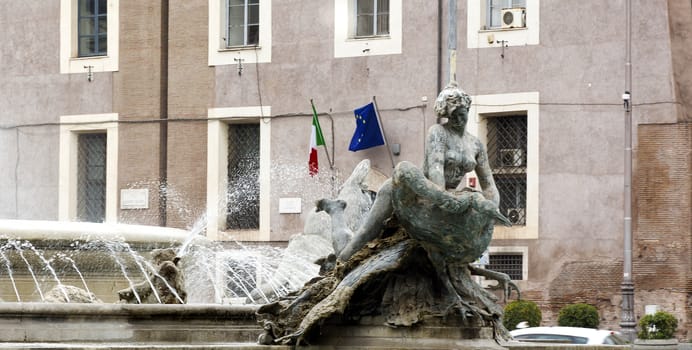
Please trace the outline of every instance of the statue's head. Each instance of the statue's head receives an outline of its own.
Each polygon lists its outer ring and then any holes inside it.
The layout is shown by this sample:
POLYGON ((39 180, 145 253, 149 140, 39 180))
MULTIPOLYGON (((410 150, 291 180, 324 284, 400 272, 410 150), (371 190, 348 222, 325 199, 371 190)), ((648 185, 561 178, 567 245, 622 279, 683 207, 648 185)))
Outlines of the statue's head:
POLYGON ((438 117, 439 118, 447 118, 453 114, 453 112, 459 108, 469 109, 471 105, 471 97, 461 89, 456 82, 452 81, 442 90, 435 101, 434 110, 438 117))

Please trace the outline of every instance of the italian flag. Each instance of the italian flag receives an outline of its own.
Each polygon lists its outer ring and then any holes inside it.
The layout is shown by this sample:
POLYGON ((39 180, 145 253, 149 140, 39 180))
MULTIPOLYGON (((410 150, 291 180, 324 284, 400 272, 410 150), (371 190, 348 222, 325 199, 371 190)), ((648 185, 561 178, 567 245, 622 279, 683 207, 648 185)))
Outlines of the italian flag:
POLYGON ((319 123, 316 110, 314 105, 311 100, 313 113, 312 124, 312 128, 310 141, 309 160, 309 173, 311 177, 318 173, 318 161, 317 146, 324 146, 325 144, 322 131, 319 123))

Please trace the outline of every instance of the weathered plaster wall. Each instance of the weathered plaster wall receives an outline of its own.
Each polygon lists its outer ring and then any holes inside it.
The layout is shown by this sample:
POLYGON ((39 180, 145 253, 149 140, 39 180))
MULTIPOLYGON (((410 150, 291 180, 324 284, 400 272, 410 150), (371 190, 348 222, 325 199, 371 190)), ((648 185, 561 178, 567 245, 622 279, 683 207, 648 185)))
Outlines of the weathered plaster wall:
POLYGON ((692 119, 692 68, 689 63, 692 61, 692 2, 684 0, 668 0, 668 12, 670 28, 672 58, 674 85, 676 96, 676 101, 680 103, 678 117, 680 121, 690 122, 692 119))
MULTIPOLYGON (((540 95, 540 159, 540 203, 538 240, 495 240, 492 245, 524 245, 529 247, 529 282, 524 284, 527 297, 545 304, 547 323, 555 322, 557 310, 566 303, 585 301, 600 306, 603 327, 619 328, 619 286, 622 276, 623 237, 624 111, 621 97, 625 87, 625 1, 594 1, 570 2, 568 10, 563 3, 548 1, 540 2, 540 45, 505 47, 505 58, 500 57, 502 48, 467 49, 460 52, 457 70, 463 85, 473 94, 492 94, 538 91, 540 95)), ((669 32, 668 9, 664 2, 633 0, 632 5, 632 93, 634 106, 633 117, 635 125, 643 123, 672 123, 678 120, 674 103, 676 91, 671 63, 671 38, 669 32)), ((633 131, 635 167, 639 160, 637 127, 633 131)), ((643 313, 643 305, 637 305, 637 314, 643 313)), ((461 36, 460 47, 465 47, 465 36, 461 36)), ((466 13, 461 8, 459 18, 466 18, 466 13)))
POLYGON ((0 218, 40 219, 58 219, 58 136, 58 126, 16 127, 20 125, 51 123, 57 123, 61 115, 104 113, 112 113, 112 79, 110 73, 96 73, 94 82, 88 83, 85 74, 60 75, 59 64, 60 0, 5 1, 0 7, 0 40, 3 44, 0 54, 0 121, 0 162, 0 218))
POLYGON ((169 62, 168 115, 169 119, 193 119, 200 118, 200 122, 170 122, 168 128, 168 195, 167 208, 168 226, 185 228, 205 213, 206 203, 206 172, 207 124, 205 119, 214 94, 213 69, 208 66, 207 51, 208 1, 171 0, 169 4, 169 62))
POLYGON ((161 1, 136 1, 121 4, 120 13, 120 54, 119 71, 114 74, 114 108, 119 114, 120 120, 133 123, 120 123, 119 128, 119 164, 118 185, 119 189, 147 189, 149 197, 148 209, 128 209, 119 211, 119 221, 129 223, 159 225, 159 193, 160 177, 159 170, 160 144, 159 123, 150 121, 161 118, 161 85, 165 83, 161 78, 162 69, 161 62, 161 1))
POLYGON ((421 164, 425 131, 434 121, 432 103, 436 97, 437 43, 437 6, 429 6, 430 2, 405 0, 404 5, 403 54, 346 58, 334 58, 334 1, 316 1, 310 2, 272 1, 272 63, 244 64, 242 75, 238 75, 236 65, 215 66, 215 107, 242 106, 260 106, 271 106, 272 118, 272 194, 271 217, 272 240, 286 240, 293 234, 301 232, 305 216, 319 197, 324 196, 325 190, 333 193, 330 177, 334 175, 344 180, 359 161, 369 157, 375 170, 388 174, 392 171, 392 162, 384 146, 357 152, 348 152, 348 145, 355 129, 353 110, 366 104, 376 95, 388 143, 401 143, 401 155, 394 158, 394 162, 408 160, 421 164), (320 117, 321 125, 335 169, 329 173, 329 164, 323 148, 319 148, 320 176, 314 179, 307 176, 307 166, 311 119, 310 99, 314 100, 318 113, 330 113, 330 117, 320 117), (280 197, 302 197, 304 214, 278 214, 278 201, 280 197), (422 96, 428 97, 427 108, 400 109, 420 105, 422 96))

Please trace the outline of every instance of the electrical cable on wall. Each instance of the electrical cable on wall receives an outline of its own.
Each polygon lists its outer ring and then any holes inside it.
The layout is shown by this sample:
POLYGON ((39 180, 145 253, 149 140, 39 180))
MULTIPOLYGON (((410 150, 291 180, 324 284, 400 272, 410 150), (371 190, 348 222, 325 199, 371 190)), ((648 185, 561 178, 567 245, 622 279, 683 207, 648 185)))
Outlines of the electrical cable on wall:
MULTIPOLYGON (((594 106, 615 107, 622 108, 622 101, 610 103, 609 102, 595 103, 547 102, 527 102, 504 104, 472 104, 472 106, 493 107, 509 107, 519 105, 558 106, 571 106, 590 107, 594 106)), ((108 121, 101 122, 103 123, 134 124, 143 123, 160 123, 165 122, 169 123, 180 122, 206 122, 210 120, 218 120, 218 118, 210 118, 205 116, 198 118, 179 118, 157 119, 126 120, 108 121)), ((73 125, 96 124, 100 122, 86 121, 84 122, 69 122, 65 123, 57 122, 47 122, 27 124, 0 125, 0 130, 9 130, 21 127, 63 126, 73 125)), ((278 119, 282 118, 301 117, 312 117, 312 113, 297 112, 293 113, 288 113, 271 116, 264 116, 264 118, 278 119)), ((675 101, 655 101, 632 104, 630 105, 639 107, 666 104, 681 105, 681 102, 675 101)), ((427 104, 422 104, 413 106, 390 108, 384 108, 380 111, 406 111, 418 108, 424 109, 427 104)), ((332 118, 332 114, 351 118, 352 111, 343 111, 341 112, 319 113, 319 117, 325 115, 332 118)))

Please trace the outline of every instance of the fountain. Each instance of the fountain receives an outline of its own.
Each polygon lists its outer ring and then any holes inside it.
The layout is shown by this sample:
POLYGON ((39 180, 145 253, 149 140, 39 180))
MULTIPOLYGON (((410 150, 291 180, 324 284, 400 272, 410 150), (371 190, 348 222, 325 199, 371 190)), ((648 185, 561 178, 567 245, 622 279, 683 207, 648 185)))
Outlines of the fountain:
POLYGON ((0 347, 19 347, 23 344, 97 343, 101 346, 129 343, 157 344, 163 348, 170 347, 173 343, 206 344, 229 348, 255 344, 261 329, 255 320, 255 312, 259 304, 271 300, 261 292, 252 293, 261 284, 275 297, 282 296, 299 287, 294 280, 283 275, 299 269, 305 275, 320 268, 300 257, 292 258, 280 249, 271 247, 247 248, 236 242, 231 250, 200 235, 200 230, 187 231, 178 229, 118 224, 71 223, 46 221, 0 220, 0 328, 0 347), (280 269, 276 261, 282 261, 293 266, 292 270, 280 269))
MULTIPOLYGON (((371 245, 348 263, 322 264, 321 277, 314 278, 320 268, 309 261, 331 250, 329 217, 340 214, 336 230, 351 230, 347 226, 368 212, 373 200, 362 182, 370 164, 364 160, 344 184, 336 200, 348 204, 334 207, 330 200, 323 200, 307 221, 304 233, 294 238, 285 250, 273 248, 249 249, 237 243, 230 250, 201 236, 199 227, 190 231, 145 226, 0 220, 0 284, 5 302, 0 302, 0 348, 83 348, 96 349, 127 348, 292 349, 295 345, 281 345, 274 324, 267 316, 289 310, 300 316, 299 322, 320 330, 319 341, 311 349, 448 349, 498 349, 493 328, 479 323, 470 325, 459 317, 440 318, 435 316, 416 319, 416 302, 432 286, 420 284, 421 271, 382 279, 405 293, 383 293, 367 276, 385 276, 398 269, 387 261, 402 261, 397 251, 416 252, 401 238, 397 222, 390 221, 385 228, 388 238, 371 245), (184 280, 182 288, 169 279, 165 287, 177 293, 122 298, 123 292, 144 289, 161 290, 155 279, 168 275, 161 268, 181 270, 184 280), (354 306, 373 311, 371 295, 384 296, 383 303, 398 307, 397 326, 385 315, 362 315, 356 320, 350 319, 354 306), (316 299, 310 294, 331 283, 326 290, 340 295, 346 288, 336 288, 338 274, 342 284, 354 286, 350 299, 322 295, 316 299), (341 302, 341 316, 326 302, 341 302), (305 248, 316 245, 318 253, 305 248), (419 288, 399 288, 418 284, 419 288)), ((513 344, 516 350, 545 348, 546 345, 513 344)))
MULTIPOLYGON (((0 220, 0 256, 8 282, 2 298, 16 298, 16 302, 0 302, 0 345, 22 348, 18 343, 51 343, 45 347, 62 347, 62 343, 90 343, 97 348, 130 347, 135 344, 149 348, 219 348, 224 349, 289 348, 313 341, 314 348, 409 349, 500 349, 509 335, 502 325, 502 308, 496 303, 499 297, 480 286, 470 275, 479 275, 496 280, 506 299, 519 288, 504 274, 474 267, 473 263, 490 244, 495 222, 510 224, 499 211, 499 198, 481 142, 464 131, 471 98, 452 83, 439 95, 434 108, 439 117, 450 121, 430 127, 423 169, 402 160, 373 199, 365 184, 370 161, 362 161, 344 183, 336 199, 321 199, 306 221, 304 232, 291 240, 287 249, 248 249, 237 242, 233 250, 201 237, 202 223, 189 232, 173 229, 126 225, 42 222, 0 220), (462 188, 465 173, 475 171, 482 189, 462 188)), ((514 345, 517 349, 536 346, 514 345)))

